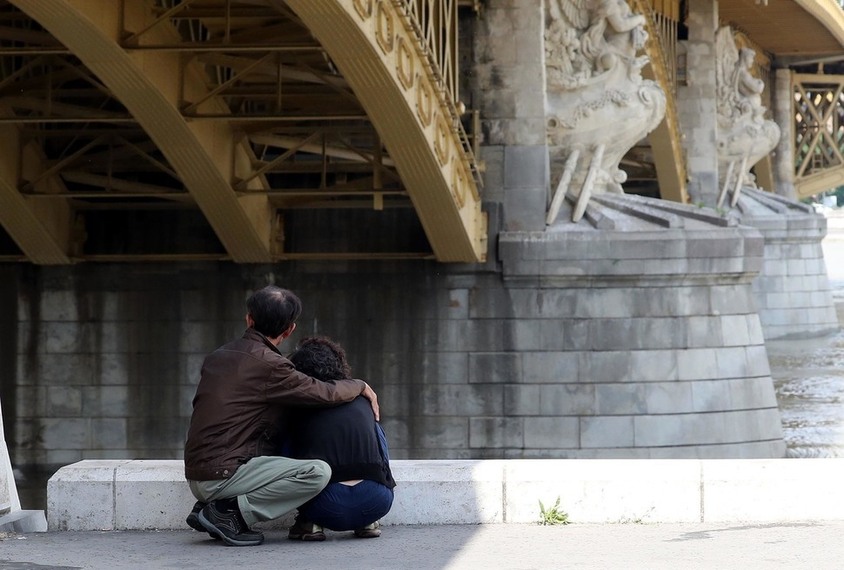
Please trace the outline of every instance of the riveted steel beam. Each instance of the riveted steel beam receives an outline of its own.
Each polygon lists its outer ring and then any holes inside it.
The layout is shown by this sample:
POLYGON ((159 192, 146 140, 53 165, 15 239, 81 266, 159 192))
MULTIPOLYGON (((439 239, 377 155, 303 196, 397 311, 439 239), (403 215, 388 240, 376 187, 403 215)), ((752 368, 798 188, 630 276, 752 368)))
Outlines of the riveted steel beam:
MULTIPOLYGON (((25 175, 34 177, 45 170, 44 160, 38 145, 24 143, 16 126, 5 124, 0 126, 0 138, 3 142, 3 151, 0 155, 0 223, 31 263, 45 265, 70 264, 71 260, 69 254, 73 212, 65 200, 35 201, 21 194, 17 189, 18 181, 25 175)), ((47 194, 64 190, 60 181, 54 175, 44 179, 36 186, 47 194)))
MULTIPOLYGON (((145 51, 129 54, 120 45, 119 33, 122 7, 123 24, 142 28, 153 19, 146 3, 121 4, 112 0, 10 0, 12 4, 27 14, 69 49, 97 76, 131 113, 176 171, 233 260, 242 263, 261 263, 273 260, 271 250, 274 209, 265 195, 237 196, 230 185, 239 168, 246 169, 250 162, 247 149, 239 150, 236 136, 227 122, 208 121, 187 122, 179 110, 180 96, 201 97, 207 90, 199 70, 182 64, 178 53, 145 51)), ((174 43, 179 39, 165 27, 161 26, 147 33, 166 35, 165 42, 174 43)), ((221 114, 228 112, 224 104, 211 100, 205 106, 221 114)))
POLYGON ((474 163, 461 138, 461 129, 441 76, 425 50, 424 39, 401 2, 382 0, 329 0, 318 2, 311 0, 268 0, 279 9, 291 8, 319 41, 343 75, 376 127, 406 187, 437 259, 446 262, 479 262, 486 257, 486 219, 480 208, 480 199, 473 174, 474 163))

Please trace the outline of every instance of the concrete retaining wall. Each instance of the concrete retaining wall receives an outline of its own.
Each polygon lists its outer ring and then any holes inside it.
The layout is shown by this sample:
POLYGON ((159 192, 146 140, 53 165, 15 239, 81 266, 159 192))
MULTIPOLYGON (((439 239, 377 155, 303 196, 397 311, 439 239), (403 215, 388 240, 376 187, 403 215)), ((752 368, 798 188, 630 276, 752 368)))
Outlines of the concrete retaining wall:
MULTIPOLYGON (((844 485, 844 459, 676 460, 500 460, 426 461, 398 460, 391 463, 398 485, 393 509, 382 521, 385 525, 527 523, 539 521, 539 502, 550 508, 557 499, 572 523, 752 522, 763 523, 844 519, 844 485)), ((194 501, 184 479, 181 460, 86 460, 61 468, 48 482, 48 521, 50 530, 100 530, 186 529, 184 521, 194 501)), ((273 528, 290 525, 290 516, 269 526, 273 528)))

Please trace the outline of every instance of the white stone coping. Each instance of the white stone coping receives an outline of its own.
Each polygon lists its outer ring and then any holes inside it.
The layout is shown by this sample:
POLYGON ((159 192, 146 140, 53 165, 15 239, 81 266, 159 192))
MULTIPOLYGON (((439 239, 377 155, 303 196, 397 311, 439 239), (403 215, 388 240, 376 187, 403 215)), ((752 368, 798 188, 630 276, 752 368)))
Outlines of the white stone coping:
MULTIPOLYGON (((398 485, 392 510, 382 521, 384 525, 526 523, 539 521, 539 501, 549 508, 560 498, 559 509, 567 513, 571 523, 616 523, 739 522, 772 523, 844 519, 844 459, 787 459, 711 460, 600 460, 535 459, 527 460, 395 460, 390 463, 398 485)), ((183 476, 183 462, 178 460, 85 460, 61 468, 47 483, 49 530, 108 530, 187 529, 184 521, 194 501, 183 476)))

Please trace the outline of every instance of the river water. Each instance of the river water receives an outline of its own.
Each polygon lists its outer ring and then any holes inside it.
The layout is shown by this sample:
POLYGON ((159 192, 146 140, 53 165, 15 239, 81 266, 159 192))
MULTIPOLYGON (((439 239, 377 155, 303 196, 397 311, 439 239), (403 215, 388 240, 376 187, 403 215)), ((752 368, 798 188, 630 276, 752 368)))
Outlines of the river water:
POLYGON ((844 331, 823 340, 808 341, 768 342, 768 354, 778 402, 782 417, 783 431, 789 457, 844 457, 844 380, 844 331))
MULTIPOLYGON (((774 341, 766 344, 778 402, 781 413, 788 457, 844 457, 844 330, 826 338, 798 341, 774 341)), ((840 323, 844 324, 844 217, 828 217, 830 228, 828 236, 823 242, 824 256, 840 323)))

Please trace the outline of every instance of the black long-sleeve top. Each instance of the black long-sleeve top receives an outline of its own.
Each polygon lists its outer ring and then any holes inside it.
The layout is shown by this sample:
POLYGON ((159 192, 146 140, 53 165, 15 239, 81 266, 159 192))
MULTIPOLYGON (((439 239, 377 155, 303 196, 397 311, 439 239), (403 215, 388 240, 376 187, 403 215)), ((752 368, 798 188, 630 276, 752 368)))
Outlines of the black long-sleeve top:
POLYGON ((396 487, 388 462, 382 455, 376 430, 376 423, 369 401, 360 395, 351 402, 330 408, 294 410, 286 434, 287 453, 293 458, 304 459, 321 459, 328 463, 332 471, 330 482, 364 479, 378 482, 390 488, 396 487))

